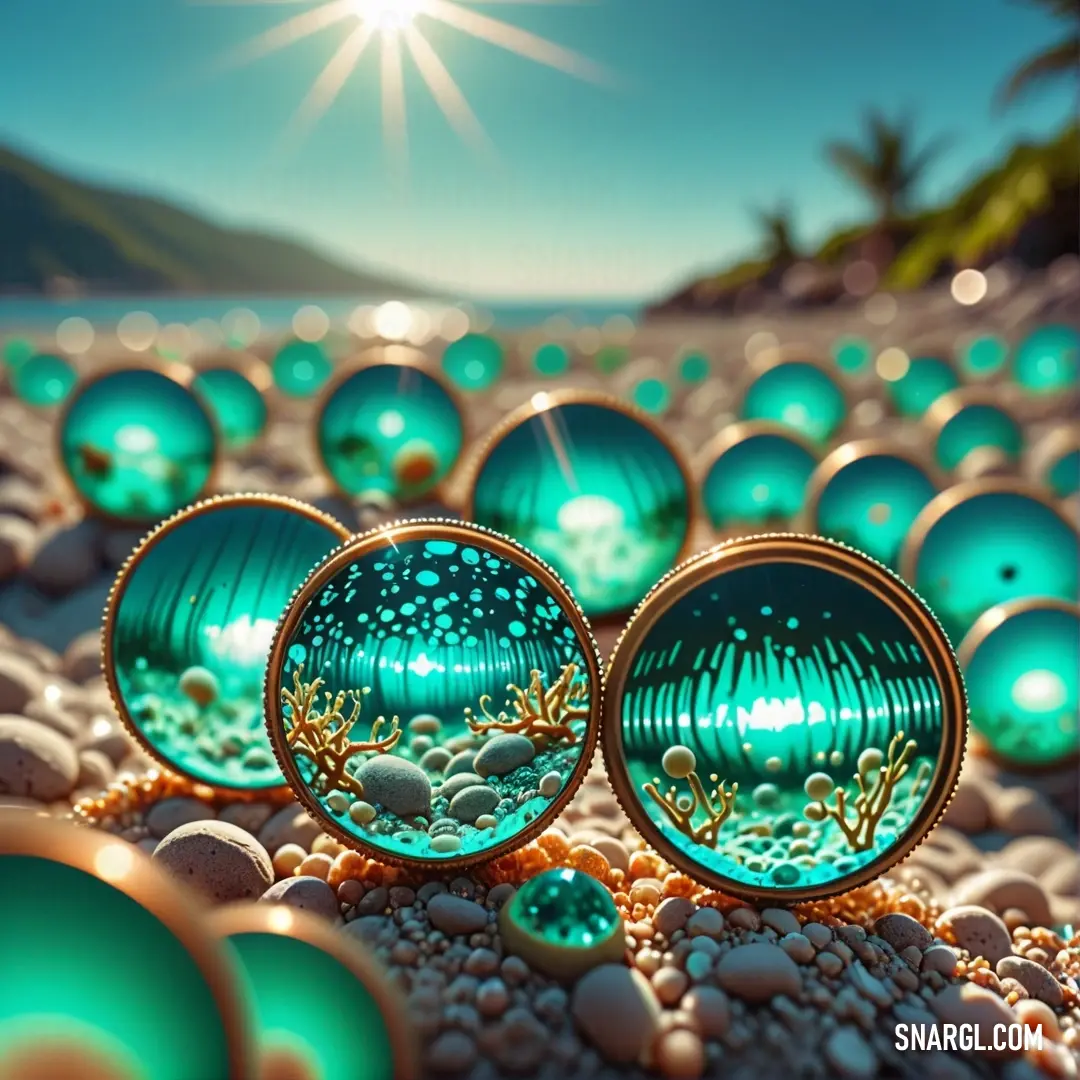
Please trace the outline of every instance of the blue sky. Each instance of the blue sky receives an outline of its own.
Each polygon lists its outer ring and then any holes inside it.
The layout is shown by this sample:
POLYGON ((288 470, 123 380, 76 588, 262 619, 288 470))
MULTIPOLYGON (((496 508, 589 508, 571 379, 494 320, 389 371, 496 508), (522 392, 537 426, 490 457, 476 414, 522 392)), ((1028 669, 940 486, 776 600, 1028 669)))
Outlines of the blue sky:
POLYGON ((477 3, 467 5, 585 54, 613 73, 614 86, 599 86, 550 70, 420 16, 417 22, 468 99, 498 151, 495 162, 463 144, 443 118, 411 62, 404 70, 410 145, 407 180, 389 163, 381 132, 378 52, 367 53, 335 105, 299 148, 283 149, 283 131, 309 87, 347 35, 344 22, 244 67, 227 68, 219 62, 228 51, 316 2, 216 6, 175 0, 0 0, 0 139, 78 175, 159 193, 227 222, 293 234, 328 253, 483 298, 635 298, 653 295, 749 252, 758 240, 749 208, 792 200, 801 237, 810 242, 867 212, 866 205, 822 156, 826 139, 856 135, 866 106, 912 113, 925 137, 948 132, 956 141, 929 177, 922 198, 942 197, 1018 137, 1048 133, 1061 124, 1073 105, 1068 88, 1041 94, 1002 117, 991 108, 994 89, 1019 60, 1054 39, 1056 27, 1043 16, 1012 0, 603 0, 592 3, 477 3))

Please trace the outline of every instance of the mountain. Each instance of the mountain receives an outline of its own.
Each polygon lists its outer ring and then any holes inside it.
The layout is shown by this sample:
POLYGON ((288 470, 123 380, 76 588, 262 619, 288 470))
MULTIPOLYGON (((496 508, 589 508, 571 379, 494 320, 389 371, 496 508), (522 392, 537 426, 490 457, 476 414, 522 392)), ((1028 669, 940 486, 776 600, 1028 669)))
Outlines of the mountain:
POLYGON ((423 289, 334 262, 293 241, 256 232, 224 228, 176 206, 151 197, 92 186, 57 173, 9 149, 0 146, 0 292, 49 292, 59 288, 95 293, 216 293, 242 295, 423 294, 423 289))
POLYGON ((949 201, 890 224, 887 238, 873 222, 849 227, 828 238, 818 249, 800 261, 747 260, 693 281, 649 308, 651 314, 748 311, 776 302, 803 306, 834 302, 844 296, 843 271, 847 265, 866 258, 879 264, 882 240, 891 253, 879 277, 883 287, 900 292, 949 277, 963 267, 983 267, 1004 259, 1032 268, 1043 268, 1061 256, 1080 252, 1080 128, 1073 123, 1044 143, 1023 143, 1013 148, 1000 162, 974 178, 949 201))

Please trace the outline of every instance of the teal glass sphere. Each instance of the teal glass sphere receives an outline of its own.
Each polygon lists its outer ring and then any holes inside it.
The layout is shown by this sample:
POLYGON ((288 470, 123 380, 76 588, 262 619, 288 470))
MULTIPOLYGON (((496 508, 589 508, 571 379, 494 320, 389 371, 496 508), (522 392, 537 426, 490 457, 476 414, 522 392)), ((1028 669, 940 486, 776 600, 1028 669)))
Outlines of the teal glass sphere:
POLYGON ((20 337, 13 337, 5 340, 0 354, 5 365, 10 369, 15 369, 35 354, 36 350, 33 342, 28 339, 20 337))
POLYGON ((135 523, 158 521, 195 500, 210 482, 217 451, 214 425, 199 401, 186 387, 164 374, 141 367, 114 371, 84 384, 69 398, 60 425, 61 460, 80 497, 95 511, 113 519, 135 523))
POLYGON ((608 615, 632 607, 656 580, 674 565, 687 542, 692 518, 692 496, 687 473, 672 447, 643 415, 618 406, 604 397, 542 395, 528 408, 510 418, 491 443, 476 472, 466 518, 510 536, 549 562, 566 582, 588 615, 608 615))
POLYGON ((317 421, 317 444, 323 465, 339 490, 350 496, 380 493, 404 503, 428 494, 447 477, 459 459, 465 436, 463 416, 447 388, 435 377, 413 364, 384 362, 366 365, 353 372, 331 390, 317 421))
POLYGON ((1030 334, 1017 346, 1013 363, 1013 375, 1016 382, 1029 393, 1040 395, 1062 392, 1075 389, 1080 378, 1080 333, 1071 327, 1060 325, 1050 325, 1039 328, 1030 334))
POLYGON ((1080 750, 1080 701, 1077 688, 1080 681, 1080 608, 1075 602, 1028 600, 1011 602, 990 609, 976 623, 958 650, 969 695, 971 725, 996 757, 1016 768, 1037 768, 1059 766, 1075 758, 1080 750))
POLYGON ((281 393, 291 398, 307 398, 313 396, 326 384, 332 372, 332 363, 323 345, 319 343, 294 340, 283 345, 271 361, 271 371, 274 383, 281 393))
POLYGON ((0 980, 0 1075, 20 1077, 106 1077, 110 1080, 190 1080, 195 1077, 247 1080, 247 1031, 240 1005, 240 988, 227 959, 187 907, 173 883, 127 842, 89 830, 8 811, 0 827, 0 953, 3 957, 3 976, 0 980), (168 976, 168 993, 162 992, 163 972, 168 976))
POLYGON ((762 372, 749 387, 743 400, 740 416, 742 420, 765 420, 787 426, 815 443, 825 443, 836 432, 846 416, 846 402, 840 386, 823 368, 806 361, 787 360, 778 363, 762 372))
POLYGON ((69 396, 77 381, 77 373, 71 362, 60 356, 39 353, 29 357, 13 368, 11 379, 12 389, 16 396, 29 405, 40 407, 49 407, 59 405, 69 396))
POLYGON ((230 366, 202 369, 193 380, 192 389, 216 423, 223 445, 230 450, 239 450, 248 447, 260 437, 265 429, 268 416, 267 405, 260 391, 244 373, 230 366))
POLYGON ((944 470, 956 469, 969 454, 978 449, 993 449, 1001 452, 1008 461, 1018 462, 1024 445, 1024 435, 1020 424, 1002 407, 989 401, 977 400, 965 400, 963 391, 946 395, 933 406, 928 417, 936 430, 935 455, 937 462, 944 470))
POLYGON ((855 337, 843 337, 834 342, 832 350, 833 358, 838 368, 848 374, 858 374, 864 372, 868 368, 873 355, 870 343, 863 338, 855 337))
POLYGON ((984 378, 1003 370, 1009 358, 1009 347, 1005 341, 995 335, 981 335, 970 340, 961 351, 960 358, 962 369, 974 378, 984 378))
POLYGON ((540 345, 534 352, 532 358, 533 369, 539 375, 546 377, 553 377, 564 373, 570 368, 570 354, 565 346, 556 342, 549 342, 540 345))
POLYGON ((1067 600, 1077 597, 1080 539, 1070 522, 1034 490, 1012 480, 971 481, 943 491, 923 509, 907 536, 901 558, 902 573, 935 612, 954 644, 958 644, 982 613, 1006 601, 1037 597, 1067 600))
POLYGON ((405 1005, 391 989, 386 975, 351 936, 311 922, 313 918, 288 907, 258 904, 211 915, 210 926, 225 929, 222 939, 242 975, 248 1006, 253 1018, 255 1048, 262 1068, 260 1076, 347 1078, 357 1080, 413 1080, 411 1034, 405 1020, 405 1005), (298 996, 305 1008, 297 1008, 298 996))
POLYGON ((1074 448, 1063 453, 1050 463, 1045 473, 1046 482, 1057 497, 1066 498, 1080 492, 1080 448, 1074 448))
POLYGON ((682 356, 679 362, 678 370, 680 379, 687 384, 696 385, 706 381, 711 373, 711 364, 708 356, 699 352, 691 352, 682 356))
POLYGON ((449 380, 460 389, 468 391, 483 391, 494 385, 501 376, 504 365, 504 353, 502 345, 494 338, 478 334, 468 334, 447 346, 442 358, 442 370, 449 380))
POLYGON ((152 756, 176 773, 217 788, 251 790, 283 787, 284 782, 268 741, 262 705, 266 660, 281 613, 312 567, 348 536, 348 529, 311 508, 277 496, 240 495, 203 502, 168 521, 141 543, 119 575, 106 612, 104 668, 119 713, 129 729, 152 756))
POLYGON ((898 414, 905 417, 921 417, 929 407, 943 395, 959 387, 959 377, 951 365, 943 359, 932 357, 918 357, 911 359, 905 373, 899 378, 885 383, 887 393, 898 414))
POLYGON ((807 483, 817 464, 817 458, 808 444, 788 429, 765 422, 748 422, 729 426, 707 452, 712 459, 705 469, 701 487, 702 502, 713 528, 721 530, 742 526, 778 527, 792 520, 802 509, 807 483))
POLYGON ((586 623, 553 572, 508 539, 463 523, 416 521, 356 537, 317 568, 293 600, 275 638, 266 688, 271 740, 296 796, 330 833, 384 860, 448 865, 484 860, 520 845, 541 830, 571 796, 588 767, 597 732, 599 667, 586 623))
POLYGON ((658 586, 638 610, 615 650, 605 683, 603 745, 609 777, 633 823, 652 846, 683 872, 730 894, 792 902, 841 892, 875 876, 907 853, 942 811, 959 772, 966 710, 962 682, 946 640, 925 607, 894 575, 861 555, 816 537, 759 536, 731 542, 692 559, 658 586))
POLYGON ((884 443, 868 441, 846 444, 827 456, 811 480, 808 501, 809 531, 847 544, 893 569, 897 568, 901 548, 914 519, 937 493, 937 486, 924 467, 903 452, 884 443))
POLYGON ((646 412, 655 415, 660 415, 667 411, 671 403, 671 391, 663 380, 652 378, 639 381, 634 387, 631 396, 634 405, 646 412))

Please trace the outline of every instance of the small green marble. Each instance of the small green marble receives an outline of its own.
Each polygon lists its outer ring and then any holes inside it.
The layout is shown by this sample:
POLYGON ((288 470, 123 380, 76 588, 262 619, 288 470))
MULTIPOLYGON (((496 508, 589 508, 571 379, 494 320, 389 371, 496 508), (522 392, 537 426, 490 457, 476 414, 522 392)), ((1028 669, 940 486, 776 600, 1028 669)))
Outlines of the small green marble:
POLYGON ((1001 370, 1008 359, 1009 349, 1006 342, 994 335, 982 335, 971 340, 962 351, 960 359, 965 372, 976 377, 985 377, 1001 370))
POLYGON ((679 375, 683 382, 690 384, 699 384, 703 382, 709 377, 711 370, 709 358, 702 353, 692 352, 683 356, 679 364, 679 375))
POLYGON ((886 382, 887 393, 900 416, 921 417, 933 403, 944 394, 959 387, 959 376, 947 361, 934 357, 920 357, 911 359, 908 369, 901 378, 886 382))
POLYGON ((625 365, 629 359, 629 350, 621 346, 609 345, 599 349, 595 355, 594 362, 597 369, 603 374, 611 374, 625 365))
POLYGON ((12 388, 17 397, 29 405, 41 407, 52 407, 60 404, 69 396, 77 381, 77 374, 73 365, 65 358, 50 354, 34 354, 13 368, 11 378, 12 388))
POLYGON ((568 350, 561 344, 553 342, 548 342, 539 346, 534 353, 532 359, 533 367, 537 374, 546 377, 552 377, 564 373, 570 367, 570 358, 568 350))
POLYGON ((846 415, 846 405, 842 391, 832 376, 814 364, 801 361, 785 361, 763 371, 749 387, 742 404, 741 419, 771 421, 792 429, 816 443, 827 442, 841 425, 846 415))
POLYGON ((1062 325, 1047 325, 1033 332, 1021 342, 1016 351, 1013 367, 1015 381, 1032 395, 1043 395, 1063 392, 1076 388, 1080 374, 1080 333, 1070 327, 1062 325))
POLYGON ((192 383, 192 389, 215 420, 224 445, 231 450, 241 449, 250 445, 261 435, 267 423, 268 413, 266 403, 257 387, 241 372, 229 367, 207 368, 200 372, 192 383))
POLYGON ((290 397, 301 398, 310 397, 319 391, 331 375, 332 369, 331 361, 323 347, 317 343, 295 340, 287 343, 278 351, 271 364, 272 373, 275 384, 282 393, 290 397))
POLYGON ((468 334, 447 346, 442 358, 442 368, 447 377, 459 388, 469 391, 482 391, 494 385, 501 376, 504 364, 504 355, 502 345, 494 338, 478 334, 468 334))
POLYGON ((872 349, 870 345, 865 339, 853 337, 842 337, 833 344, 832 355, 838 368, 847 373, 858 373, 864 371, 869 365, 872 355, 872 349))
POLYGON ((668 386, 660 379, 650 378, 639 381, 633 389, 632 400, 636 406, 653 415, 659 415, 666 412, 671 402, 671 392, 668 386))
POLYGON ((10 369, 16 368, 35 354, 33 342, 24 338, 15 337, 7 340, 3 345, 2 354, 3 363, 10 369))
POLYGON ((1018 461, 1024 444, 1024 435, 1019 423, 1002 408, 988 403, 972 403, 954 413, 939 431, 935 451, 938 464, 947 469, 956 469, 969 454, 978 449, 997 449, 1013 462, 1018 461))

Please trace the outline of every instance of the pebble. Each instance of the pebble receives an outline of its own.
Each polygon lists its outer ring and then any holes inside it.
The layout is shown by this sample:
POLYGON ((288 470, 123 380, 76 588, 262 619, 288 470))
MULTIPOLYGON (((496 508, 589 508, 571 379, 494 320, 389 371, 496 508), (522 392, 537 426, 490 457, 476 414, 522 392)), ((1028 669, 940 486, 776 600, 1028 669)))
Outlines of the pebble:
POLYGON ((1062 1004, 1064 994, 1061 985, 1046 968, 1032 960, 1017 956, 1005 956, 997 963, 995 970, 1000 979, 1011 978, 1019 982, 1032 997, 1054 1008, 1062 1004))
POLYGON ((56 531, 38 547, 25 571, 25 578, 45 594, 52 597, 66 596, 90 582, 102 567, 102 534, 100 522, 85 518, 73 526, 56 531))
POLYGON ((101 631, 94 629, 81 634, 72 641, 63 653, 61 671, 64 677, 77 684, 82 684, 101 674, 101 631))
POLYGON ((27 659, 5 652, 0 657, 0 713, 21 714, 26 705, 41 694, 44 686, 44 678, 27 659))
POLYGON ((431 714, 418 714, 408 721, 407 727, 410 734, 431 736, 436 735, 442 730, 442 724, 439 718, 431 714))
POLYGON ((279 847, 272 857, 272 865, 277 877, 288 877, 294 874, 308 855, 305 849, 296 844, 286 844, 279 847))
POLYGON ((437 791, 437 796, 451 801, 461 792, 471 787, 478 786, 486 786, 484 778, 470 771, 457 773, 443 782, 437 791))
POLYGON ((7 580, 16 575, 26 564, 31 556, 37 536, 33 524, 21 518, 6 514, 0 516, 0 580, 7 580))
POLYGON ((657 1043, 655 1054, 656 1063, 663 1075, 674 1080, 695 1080, 704 1073, 706 1062, 705 1047, 699 1035, 693 1031, 684 1029, 676 1029, 664 1033, 657 1043))
POLYGON ((703 985, 694 987, 686 994, 681 1003, 681 1008, 696 1021, 702 1034, 707 1038, 718 1039, 725 1035, 730 1025, 731 1017, 731 1001, 724 992, 712 986, 703 985))
POLYGON ((248 802, 242 801, 229 804, 222 808, 218 814, 218 819, 238 826, 256 836, 274 812, 272 804, 261 802, 248 802))
POLYGON ((656 909, 652 918, 654 927, 665 937, 670 939, 673 933, 684 928, 688 920, 698 909, 696 904, 683 897, 671 897, 662 901, 656 909))
MULTIPOLYGON (((966 982, 947 987, 929 1000, 930 1009, 939 1020, 951 1024, 973 1024, 985 1032, 992 1032, 996 1025, 1011 1025, 1016 1023, 1016 1016, 1008 1005, 994 993, 971 982, 966 982)), ((1009 1050, 998 1052, 988 1049, 984 1052, 988 1055, 1009 1054, 1009 1050)), ((992 1043, 992 1038, 984 1038, 983 1042, 992 1043)))
POLYGON ((487 910, 474 902, 445 892, 431 897, 427 904, 427 915, 434 927, 450 936, 476 933, 486 927, 488 920, 487 910))
POLYGON ((760 913, 763 924, 775 930, 781 935, 799 933, 801 928, 799 921, 789 910, 778 908, 765 908, 760 913))
POLYGON ((419 762, 421 768, 428 772, 442 772, 451 761, 452 756, 446 748, 441 746, 435 746, 424 752, 419 762))
POLYGON ((1005 924, 999 916, 983 907, 972 904, 966 904, 948 909, 940 918, 938 926, 950 930, 958 945, 973 956, 982 956, 995 966, 1003 957, 1012 954, 1012 938, 1005 924))
POLYGON ((316 877, 324 881, 328 879, 333 863, 333 858, 330 854, 313 852, 305 857, 297 869, 299 874, 316 877))
POLYGON ((80 789, 88 788, 99 791, 106 787, 113 779, 115 774, 115 768, 111 760, 102 751, 88 750, 83 750, 78 753, 79 767, 79 773, 75 786, 80 789))
POLYGON ((833 934, 830 928, 820 923, 806 923, 801 928, 801 932, 811 943, 816 949, 820 950, 826 947, 833 939, 833 934))
POLYGON ((876 920, 874 924, 874 932, 898 952, 912 945, 922 950, 932 946, 933 937, 925 927, 911 916, 901 913, 891 913, 876 920))
POLYGON ((359 915, 382 914, 389 904, 390 898, 389 889, 383 886, 377 886, 366 893, 355 905, 359 915))
POLYGON ((431 800, 431 785, 427 776, 419 766, 402 758, 382 754, 365 762, 356 774, 364 789, 365 799, 369 802, 381 805, 398 816, 405 817, 427 813, 431 800))
POLYGON ((440 854, 450 854, 456 851, 460 850, 462 843, 461 838, 455 834, 447 833, 443 833, 433 837, 430 841, 430 846, 432 851, 440 854))
POLYGON ((1076 860, 1076 853, 1072 847, 1056 837, 1032 836, 1019 838, 1011 841, 999 852, 998 859, 1001 864, 1012 869, 1023 871, 1037 878, 1065 861, 1076 860))
POLYGON ((549 1049, 550 1033, 527 1008, 520 1007, 509 1010, 496 1030, 498 1039, 493 1054, 498 1064, 510 1073, 533 1073, 549 1049))
POLYGON ((468 824, 474 824, 480 816, 491 815, 500 802, 500 794, 486 785, 475 785, 467 787, 460 791, 452 798, 449 808, 450 815, 459 821, 468 824))
POLYGON ((661 967, 650 980, 654 990, 659 1000, 666 1006, 673 1006, 681 999, 689 984, 688 975, 676 967, 661 967))
POLYGON ((53 729, 35 721, 16 716, 0 716, 0 794, 26 796, 48 802, 65 798, 72 792, 78 779, 80 768, 77 752, 71 742, 53 729))
POLYGON ((1014 1010, 1020 1022, 1026 1026, 1034 1028, 1041 1028, 1045 1039, 1056 1041, 1061 1038, 1061 1029, 1057 1016, 1045 1002, 1029 999, 1018 1001, 1014 1006, 1014 1010))
POLYGON ((180 826, 194 822, 213 819, 217 816, 213 808, 207 803, 191 797, 180 796, 161 800, 153 805, 145 816, 145 823, 152 837, 163 839, 180 826))
POLYGON ((507 775, 516 769, 531 762, 535 756, 535 746, 525 735, 510 733, 497 735, 487 741, 477 753, 473 763, 476 772, 482 777, 507 775))
POLYGON ((976 783, 962 779, 941 819, 941 823, 969 834, 976 834, 986 829, 990 819, 990 808, 988 800, 981 787, 976 783))
POLYGON ((703 907, 692 914, 685 923, 686 933, 692 938, 701 935, 716 937, 723 933, 725 923, 723 915, 716 909, 711 907, 703 907))
POLYGON ((552 771, 543 775, 539 781, 537 789, 542 796, 552 798, 557 795, 562 785, 562 777, 560 773, 556 771, 552 771))
POLYGON ((826 1038, 823 1049, 826 1060, 830 1063, 840 1076, 854 1080, 871 1080, 878 1072, 878 1058, 873 1048, 856 1028, 846 1025, 834 1029, 826 1038))
POLYGON ((291 804, 274 813, 257 833, 258 842, 272 854, 286 844, 296 844, 306 851, 322 830, 320 825, 315 821, 297 804, 291 804))
POLYGON ((598 836, 592 840, 592 846, 605 857, 612 868, 626 872, 629 867, 629 852, 626 845, 617 838, 605 836, 598 836))
POLYGON ((1029 925, 1050 925, 1052 919, 1048 900, 1044 891, 1037 880, 1026 872, 1002 868, 995 868, 970 875, 962 880, 953 888, 952 902, 955 906, 975 905, 993 910, 1000 913, 1010 908, 1016 908, 1025 912, 1031 921, 1029 925))
POLYGON ((801 933, 790 933, 781 938, 778 944, 796 963, 808 964, 813 962, 815 955, 814 947, 808 939, 801 933))
POLYGON ((260 898, 260 902, 275 904, 282 904, 335 921, 341 920, 339 903, 336 894, 324 880, 313 876, 296 876, 276 883, 266 890, 260 898))
POLYGON ((435 1072, 463 1072, 471 1067, 476 1061, 477 1049, 475 1042, 470 1036, 458 1029, 442 1032, 432 1043, 427 1052, 427 1066, 435 1072))
POLYGON ((578 981, 571 996, 571 1012, 577 1024, 605 1058, 616 1065, 634 1063, 653 1042, 659 1027, 661 1011, 660 1005, 647 979, 638 971, 619 964, 603 964, 591 970, 578 981))
POLYGON ((502 1015, 509 1006, 511 999, 510 992, 501 978, 490 978, 481 983, 476 992, 476 1006, 481 1015, 488 1017, 496 1017, 502 1015))
POLYGON ((476 754, 475 749, 466 749, 455 753, 443 771, 444 776, 448 778, 463 773, 473 773, 476 754))
POLYGON ((215 820, 191 822, 172 831, 156 848, 152 859, 209 899, 219 903, 260 897, 273 882, 274 876, 271 860, 265 849, 248 833, 236 826, 215 820))
POLYGON ((922 955, 921 970, 925 972, 935 972, 947 978, 951 978, 955 972, 957 964, 957 957, 955 951, 947 945, 937 944, 927 949, 922 955))
POLYGON ((726 919, 727 923, 734 928, 756 931, 761 929, 761 918, 757 911, 748 907, 741 907, 729 912, 726 919))
POLYGON ((716 971, 716 980, 722 988, 739 997, 751 1002, 765 1002, 778 995, 798 996, 801 989, 801 979, 797 965, 779 946, 766 942, 753 942, 732 949, 722 957, 716 971))
POLYGON ((1058 815, 1047 799, 1038 791, 1030 787, 1023 786, 1001 790, 991 804, 992 825, 1015 836, 1052 835, 1059 829, 1058 815))

